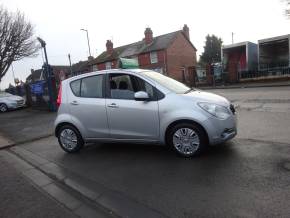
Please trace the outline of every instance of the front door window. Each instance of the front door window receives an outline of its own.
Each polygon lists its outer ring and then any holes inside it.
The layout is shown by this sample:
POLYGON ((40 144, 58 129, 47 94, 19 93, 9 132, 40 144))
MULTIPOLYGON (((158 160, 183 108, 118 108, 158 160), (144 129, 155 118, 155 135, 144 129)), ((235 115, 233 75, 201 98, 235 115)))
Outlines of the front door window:
POLYGON ((112 99, 122 99, 133 100, 134 98, 134 90, 132 81, 130 75, 122 74, 111 74, 109 79, 110 83, 110 95, 112 99))

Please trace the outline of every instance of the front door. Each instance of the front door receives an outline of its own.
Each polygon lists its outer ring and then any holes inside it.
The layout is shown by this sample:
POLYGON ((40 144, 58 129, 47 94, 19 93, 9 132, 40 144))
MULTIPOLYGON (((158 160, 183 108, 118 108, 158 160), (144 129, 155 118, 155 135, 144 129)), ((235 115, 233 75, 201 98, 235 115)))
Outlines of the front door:
POLYGON ((115 73, 108 74, 108 89, 107 91, 108 97, 106 101, 106 105, 107 111, 109 128, 111 137, 116 139, 157 140, 159 136, 159 127, 158 104, 157 99, 154 95, 154 87, 142 79, 138 77, 127 74, 115 73), (134 93, 138 91, 144 91, 148 93, 150 97, 150 101, 136 101, 134 98, 134 93))

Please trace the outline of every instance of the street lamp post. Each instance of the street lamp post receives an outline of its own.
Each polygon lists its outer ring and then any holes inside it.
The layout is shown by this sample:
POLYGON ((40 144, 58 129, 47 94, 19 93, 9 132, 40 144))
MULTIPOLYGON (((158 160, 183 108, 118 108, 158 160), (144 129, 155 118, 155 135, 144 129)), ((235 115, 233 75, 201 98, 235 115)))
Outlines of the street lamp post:
POLYGON ((86 32, 87 36, 87 40, 89 52, 90 57, 91 55, 90 46, 89 39, 88 30, 84 29, 79 29, 86 32))

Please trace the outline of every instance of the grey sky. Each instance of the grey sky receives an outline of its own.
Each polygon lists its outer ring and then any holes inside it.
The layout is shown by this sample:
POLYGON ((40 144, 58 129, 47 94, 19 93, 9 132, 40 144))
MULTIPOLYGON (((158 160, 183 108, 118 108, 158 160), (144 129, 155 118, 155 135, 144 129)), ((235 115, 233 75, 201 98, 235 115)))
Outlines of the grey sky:
MULTIPOLYGON (((130 0, 84 0, 80 1, 68 0, 1 0, 0 4, 12 11, 21 10, 35 26, 35 35, 43 38, 47 43, 48 56, 50 64, 64 65, 68 64, 67 54, 70 52, 73 64, 88 57, 88 50, 85 32, 79 30, 84 28, 89 30, 89 34, 92 54, 96 56, 105 50, 105 43, 107 39, 112 39, 115 47, 140 40, 144 37, 144 31, 147 26, 151 27, 155 36, 178 30, 185 24, 189 26, 191 40, 198 50, 198 56, 202 52, 206 34, 214 34, 222 38, 225 44, 231 44, 231 32, 235 33, 234 42, 247 41, 255 42, 259 39, 282 35, 290 33, 289 28, 290 21, 284 15, 285 3, 279 0, 221 0, 217 1, 211 0, 192 1, 188 0, 148 0, 144 1, 130 0)), ((38 69, 43 65, 41 52, 37 58, 27 58, 13 64, 16 77, 23 80, 29 75, 31 68, 38 69)), ((0 84, 2 89, 7 87, 9 83, 13 81, 11 68, 0 84)))

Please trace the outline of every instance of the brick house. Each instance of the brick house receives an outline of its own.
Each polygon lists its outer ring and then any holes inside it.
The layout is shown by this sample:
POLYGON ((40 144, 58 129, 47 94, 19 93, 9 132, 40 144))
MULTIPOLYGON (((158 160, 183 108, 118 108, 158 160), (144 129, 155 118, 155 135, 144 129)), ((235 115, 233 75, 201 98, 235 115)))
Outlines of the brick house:
POLYGON ((190 42, 189 29, 185 24, 183 28, 184 29, 154 37, 151 29, 146 27, 144 34, 145 36, 143 40, 130 44, 114 48, 112 40, 107 40, 106 45, 106 50, 90 63, 93 70, 101 70, 117 68, 118 59, 122 57, 125 58, 132 58, 138 60, 139 67, 145 69, 151 69, 185 83, 192 85, 194 84, 196 63, 196 47, 190 42))
MULTIPOLYGON (((51 65, 53 72, 55 79, 56 77, 56 81, 58 81, 67 78, 70 72, 70 70, 69 66, 55 65, 51 65)), ((35 69, 37 70, 31 69, 31 74, 26 78, 26 82, 29 83, 38 81, 46 79, 45 78, 45 76, 42 68, 40 69, 35 69)))

